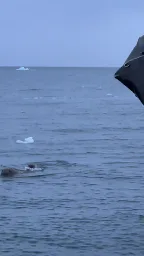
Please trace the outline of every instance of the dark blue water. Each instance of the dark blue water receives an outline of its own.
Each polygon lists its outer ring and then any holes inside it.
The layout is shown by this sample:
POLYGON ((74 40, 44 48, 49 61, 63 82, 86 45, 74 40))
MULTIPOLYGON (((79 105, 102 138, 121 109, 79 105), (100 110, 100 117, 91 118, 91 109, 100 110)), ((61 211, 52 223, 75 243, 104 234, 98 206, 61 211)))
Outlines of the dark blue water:
POLYGON ((91 68, 87 69, 67 68, 34 68, 29 71, 16 71, 14 67, 9 69, 0 69, 0 164, 6 166, 24 167, 28 162, 35 162, 46 165, 46 169, 42 172, 37 172, 24 177, 0 178, 0 248, 1 256, 33 256, 37 255, 48 256, 62 256, 66 255, 73 256, 116 256, 129 255, 144 256, 144 139, 144 107, 131 92, 113 78, 114 73, 116 69, 91 68), (17 144, 16 140, 23 140, 31 135, 35 142, 31 144, 17 144))

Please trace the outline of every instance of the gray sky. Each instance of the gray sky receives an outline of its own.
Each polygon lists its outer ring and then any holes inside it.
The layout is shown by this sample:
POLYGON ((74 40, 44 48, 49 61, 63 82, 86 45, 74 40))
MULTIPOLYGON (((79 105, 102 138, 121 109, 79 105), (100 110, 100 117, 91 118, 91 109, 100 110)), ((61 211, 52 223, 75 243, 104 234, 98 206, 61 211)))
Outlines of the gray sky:
POLYGON ((8 66, 12 65, 25 66, 99 66, 120 66, 125 60, 136 43, 139 36, 143 35, 144 31, 144 0, 123 0, 119 1, 113 0, 0 0, 0 65, 8 66))

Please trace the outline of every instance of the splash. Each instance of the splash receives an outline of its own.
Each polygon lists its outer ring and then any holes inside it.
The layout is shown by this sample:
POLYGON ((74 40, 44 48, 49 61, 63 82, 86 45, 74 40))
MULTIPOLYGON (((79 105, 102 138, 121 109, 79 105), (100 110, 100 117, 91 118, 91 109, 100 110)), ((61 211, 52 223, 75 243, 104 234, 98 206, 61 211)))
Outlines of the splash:
POLYGON ((21 67, 17 69, 15 70, 29 70, 29 68, 21 67))
POLYGON ((20 140, 17 140, 16 143, 23 144, 27 144, 34 143, 34 141, 33 137, 28 137, 27 139, 26 137, 24 141, 20 140))

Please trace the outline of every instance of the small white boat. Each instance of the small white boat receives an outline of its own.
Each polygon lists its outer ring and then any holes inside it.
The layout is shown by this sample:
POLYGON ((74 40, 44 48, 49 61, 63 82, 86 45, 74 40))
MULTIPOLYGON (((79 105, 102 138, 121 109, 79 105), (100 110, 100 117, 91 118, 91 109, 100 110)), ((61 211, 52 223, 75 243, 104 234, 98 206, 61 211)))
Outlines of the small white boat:
POLYGON ((21 71, 29 70, 29 68, 21 67, 15 70, 23 70, 21 71))

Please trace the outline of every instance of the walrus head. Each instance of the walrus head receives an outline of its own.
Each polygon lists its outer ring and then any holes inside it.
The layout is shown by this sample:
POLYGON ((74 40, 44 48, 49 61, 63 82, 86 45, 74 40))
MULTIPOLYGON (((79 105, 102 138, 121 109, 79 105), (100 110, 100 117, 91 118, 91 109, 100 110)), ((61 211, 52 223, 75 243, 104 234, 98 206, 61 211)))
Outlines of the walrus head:
POLYGON ((17 173, 16 169, 12 168, 4 168, 3 170, 2 168, 1 175, 2 176, 11 177, 15 175, 16 173, 17 175, 17 173))

